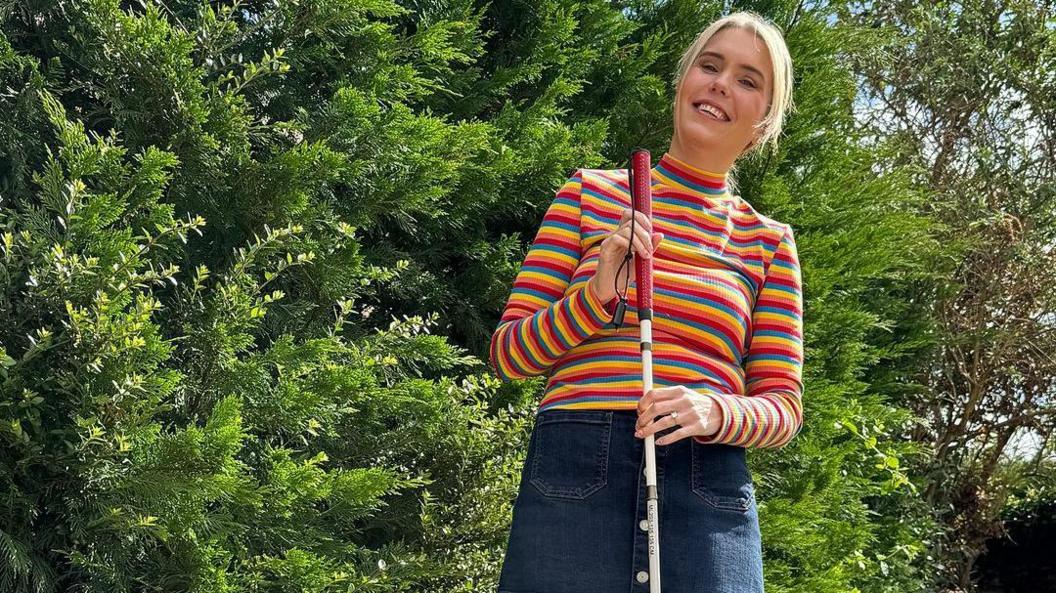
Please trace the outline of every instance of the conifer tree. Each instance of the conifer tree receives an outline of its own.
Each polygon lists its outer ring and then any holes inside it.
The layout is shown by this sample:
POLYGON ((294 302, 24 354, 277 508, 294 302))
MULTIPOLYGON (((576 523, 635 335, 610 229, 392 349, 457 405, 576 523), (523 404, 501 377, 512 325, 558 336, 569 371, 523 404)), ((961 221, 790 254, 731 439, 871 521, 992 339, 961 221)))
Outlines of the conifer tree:
MULTIPOLYGON (((559 183, 578 167, 620 167, 633 145, 661 154, 670 138, 672 79, 679 53, 723 6, 684 1, 406 2, 337 0, 20 2, 0 4, 0 232, 3 263, 0 319, 0 484, 9 495, 0 509, 0 589, 20 591, 493 591, 541 381, 499 384, 481 361, 528 242, 559 183)), ((821 7, 768 1, 740 7, 759 11, 784 29, 796 64, 796 105, 778 151, 738 165, 739 193, 760 211, 795 227, 804 273, 807 358, 804 430, 781 451, 753 451, 750 458, 760 500, 768 591, 924 591, 926 522, 902 460, 916 451, 894 436, 912 417, 898 406, 917 389, 912 380, 930 322, 925 306, 907 297, 941 254, 907 166, 889 166, 856 130, 854 73, 842 57, 849 48, 877 43, 866 30, 832 25, 821 7)))

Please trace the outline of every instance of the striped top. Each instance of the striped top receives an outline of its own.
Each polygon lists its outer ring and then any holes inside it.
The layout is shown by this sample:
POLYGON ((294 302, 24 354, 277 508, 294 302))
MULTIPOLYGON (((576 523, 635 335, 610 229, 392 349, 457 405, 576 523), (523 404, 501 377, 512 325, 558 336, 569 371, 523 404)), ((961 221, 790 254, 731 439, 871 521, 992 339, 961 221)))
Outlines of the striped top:
MULTIPOLYGON (((766 217, 728 190, 726 176, 698 169, 666 153, 652 168, 653 228, 665 236, 654 253, 653 368, 655 387, 682 385, 714 399, 721 414, 721 429, 713 435, 692 437, 701 443, 722 443, 746 447, 779 447, 788 443, 802 427, 802 286, 797 250, 791 226, 766 217)), ((640 343, 634 281, 628 289, 628 305, 621 330, 610 327, 616 299, 604 304, 586 282, 594 275, 601 241, 617 227, 622 211, 631 205, 626 170, 579 169, 557 192, 521 267, 490 344, 489 362, 502 380, 549 375, 540 408, 634 410, 642 392, 640 343)))

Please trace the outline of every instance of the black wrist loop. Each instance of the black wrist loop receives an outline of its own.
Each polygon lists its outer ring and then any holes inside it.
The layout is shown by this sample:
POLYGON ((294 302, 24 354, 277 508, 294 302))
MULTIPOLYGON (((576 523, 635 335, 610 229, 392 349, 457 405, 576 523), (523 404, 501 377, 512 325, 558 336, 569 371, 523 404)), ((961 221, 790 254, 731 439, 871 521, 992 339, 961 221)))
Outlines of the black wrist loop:
POLYGON ((634 206, 632 202, 631 207, 630 228, 631 236, 626 253, 618 269, 614 279, 614 289, 619 300, 611 320, 611 325, 617 329, 621 327, 623 322, 627 305, 627 292, 621 293, 619 289, 619 279, 625 268, 633 258, 633 243, 635 224, 635 215, 634 206))

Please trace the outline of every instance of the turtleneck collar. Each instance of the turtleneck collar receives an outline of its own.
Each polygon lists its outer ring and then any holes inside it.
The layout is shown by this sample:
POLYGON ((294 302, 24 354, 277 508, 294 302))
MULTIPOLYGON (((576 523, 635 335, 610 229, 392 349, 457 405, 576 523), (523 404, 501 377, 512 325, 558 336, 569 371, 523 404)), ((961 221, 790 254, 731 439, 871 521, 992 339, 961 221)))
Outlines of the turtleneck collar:
POLYGON ((654 178, 664 184, 684 190, 694 195, 722 202, 731 202, 735 201, 728 188, 726 173, 716 173, 697 168, 672 156, 669 152, 665 152, 653 168, 654 178))

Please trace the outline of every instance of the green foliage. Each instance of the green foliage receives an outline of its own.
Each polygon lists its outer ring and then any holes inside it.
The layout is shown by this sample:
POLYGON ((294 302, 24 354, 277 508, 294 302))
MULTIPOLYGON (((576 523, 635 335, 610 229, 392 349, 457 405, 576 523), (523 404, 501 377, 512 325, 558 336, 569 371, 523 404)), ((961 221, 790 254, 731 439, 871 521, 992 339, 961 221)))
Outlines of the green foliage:
MULTIPOLYGON (((315 28, 319 46, 308 49, 299 41, 262 50, 250 61, 239 55, 257 34, 290 36, 276 25, 239 23, 250 7, 200 7, 181 15, 153 5, 129 12, 111 1, 33 12, 20 5, 6 14, 0 54, 5 121, 0 124, 3 260, 0 404, 5 499, 0 547, 0 585, 4 590, 171 591, 406 590, 472 571, 494 573, 531 401, 528 387, 502 386, 483 375, 479 362, 432 332, 437 314, 376 328, 363 298, 398 280, 408 267, 363 258, 363 232, 389 221, 440 216, 445 178, 416 182, 443 166, 481 126, 451 128, 438 119, 375 105, 377 89, 331 78, 325 104, 294 98, 286 118, 276 124, 267 108, 283 109, 280 92, 311 90, 285 76, 323 67, 335 49, 384 31, 374 19, 404 12, 382 2, 371 11, 283 4, 288 27, 315 28), (399 209, 357 201, 350 190, 379 157, 372 147, 400 153, 398 139, 423 139, 406 158, 414 171, 388 182, 401 163, 369 172, 392 193, 408 187, 421 197, 399 209), (468 533, 479 564, 452 553, 448 535, 455 528, 468 533), (486 494, 463 506, 458 499, 476 489, 486 494), (461 519, 474 513, 482 519, 466 527, 461 519), (374 145, 358 142, 363 133, 380 141, 374 145), (436 134, 415 136, 431 123, 436 134), (374 114, 368 124, 356 105, 374 114)), ((416 86, 419 78, 378 49, 377 63, 416 86)), ((441 36, 421 41, 424 47, 443 54, 441 36)), ((430 56, 439 65, 458 56, 430 56)), ((401 39, 382 35, 391 48, 401 39)))
MULTIPOLYGON (((486 591, 495 587, 540 381, 500 384, 480 363, 523 252, 559 182, 577 167, 618 166, 632 145, 663 152, 670 137, 671 78, 681 50, 720 7, 695 2, 368 2, 298 1, 32 2, 0 3, 0 418, 0 488, 9 493, 0 507, 0 589, 16 591, 486 591)), ((917 353, 928 345, 927 318, 906 287, 925 280, 938 251, 903 169, 876 176, 876 157, 853 132, 854 76, 837 57, 865 37, 790 2, 754 6, 785 27, 796 65, 796 113, 778 151, 739 166, 740 193, 758 209, 796 228, 807 297, 806 427, 788 448, 750 454, 761 502, 768 591, 910 591, 925 581, 922 543, 930 529, 903 460, 920 453, 892 436, 912 418, 895 406, 913 393, 917 353)))

